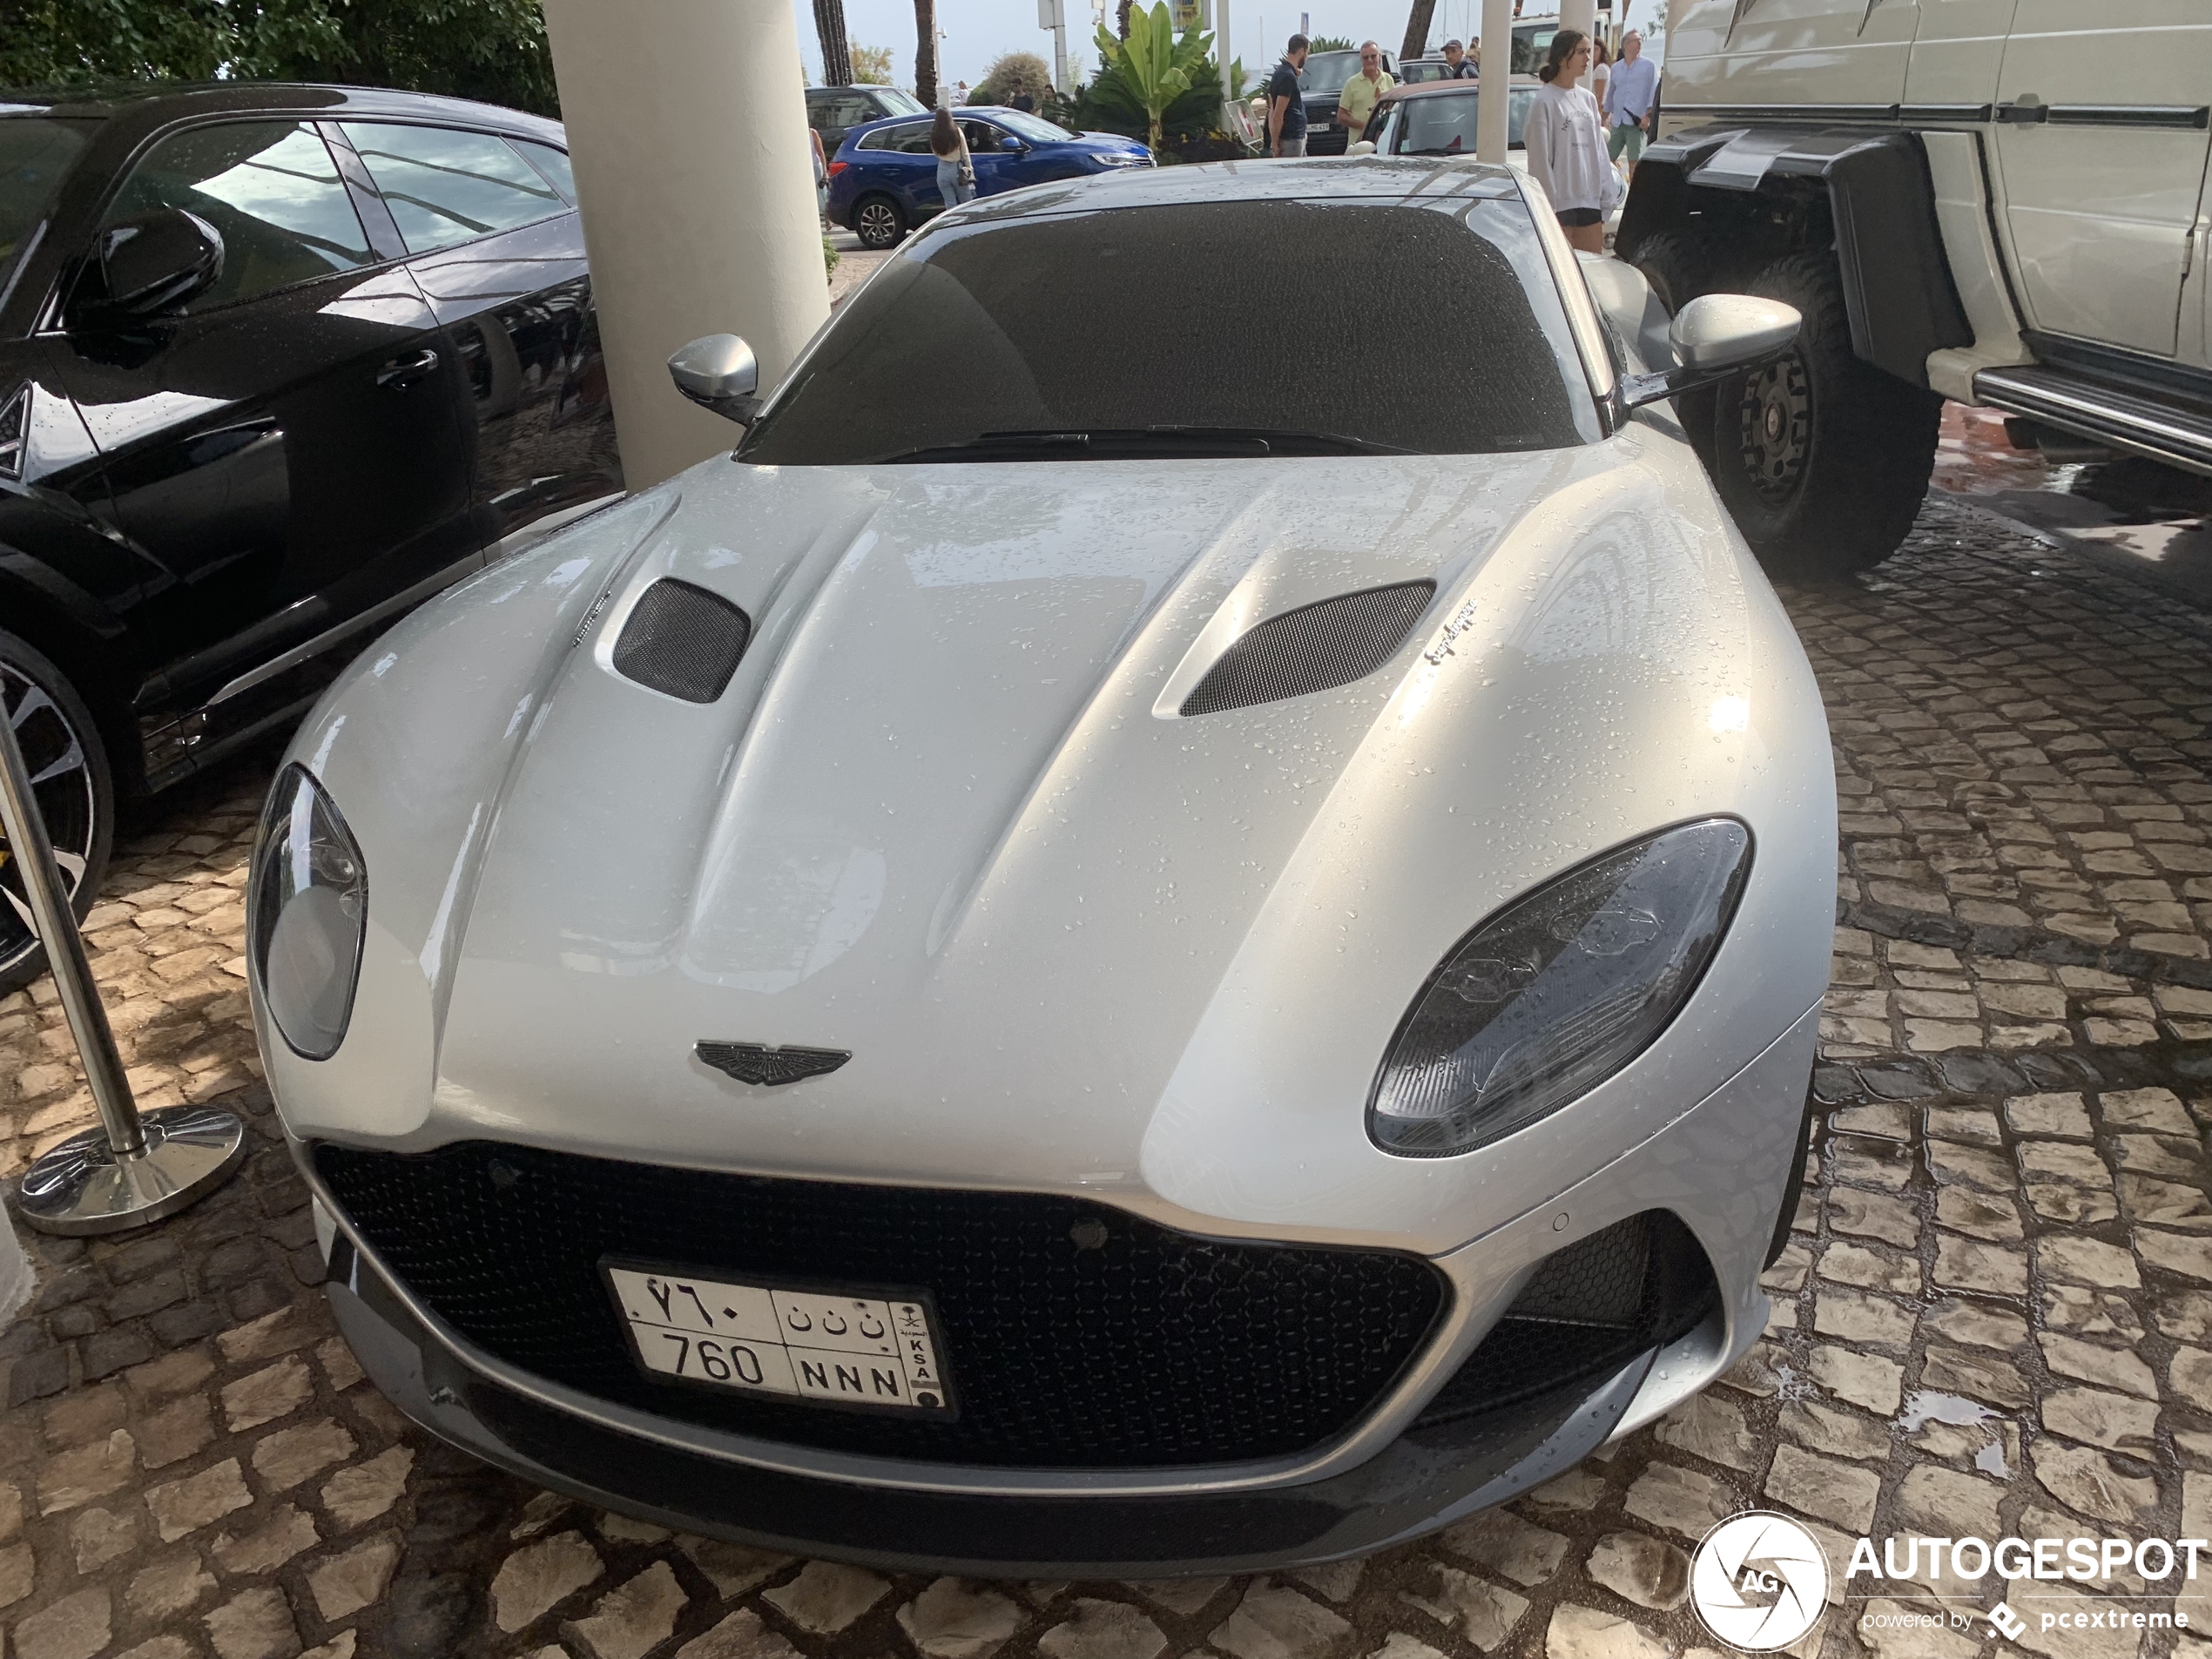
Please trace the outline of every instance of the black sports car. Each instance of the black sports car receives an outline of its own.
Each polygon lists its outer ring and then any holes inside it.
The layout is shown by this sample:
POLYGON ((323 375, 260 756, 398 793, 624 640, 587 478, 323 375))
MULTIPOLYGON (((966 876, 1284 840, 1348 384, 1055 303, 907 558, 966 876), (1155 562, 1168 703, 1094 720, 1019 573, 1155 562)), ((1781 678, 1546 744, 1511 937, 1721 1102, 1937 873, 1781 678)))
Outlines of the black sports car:
MULTIPOLYGON (((363 89, 233 84, 86 95, 0 94, 0 702, 21 741, 81 915, 104 869, 116 799, 171 786, 224 751, 296 714, 381 625, 419 600, 622 489, 583 238, 561 127, 539 118, 459 100, 363 89)), ((0 840, 0 995, 25 982, 42 963, 0 840)))

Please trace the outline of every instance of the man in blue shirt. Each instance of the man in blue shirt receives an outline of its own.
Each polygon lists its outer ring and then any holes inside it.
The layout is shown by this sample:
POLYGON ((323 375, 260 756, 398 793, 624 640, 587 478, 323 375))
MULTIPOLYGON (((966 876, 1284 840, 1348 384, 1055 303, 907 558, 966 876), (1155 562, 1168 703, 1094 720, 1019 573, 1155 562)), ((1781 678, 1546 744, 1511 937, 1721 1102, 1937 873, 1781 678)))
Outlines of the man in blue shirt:
POLYGON ((1303 33, 1291 36, 1286 54, 1271 76, 1268 91, 1267 126, 1270 152, 1277 158, 1303 157, 1305 152, 1307 125, 1304 94, 1298 78, 1310 51, 1310 40, 1303 33))
POLYGON ((1630 30, 1622 39, 1621 59, 1610 71, 1607 90, 1608 147, 1609 157, 1617 163, 1626 152, 1630 178, 1642 152, 1659 85, 1658 64, 1642 57, 1642 38, 1639 31, 1630 30))

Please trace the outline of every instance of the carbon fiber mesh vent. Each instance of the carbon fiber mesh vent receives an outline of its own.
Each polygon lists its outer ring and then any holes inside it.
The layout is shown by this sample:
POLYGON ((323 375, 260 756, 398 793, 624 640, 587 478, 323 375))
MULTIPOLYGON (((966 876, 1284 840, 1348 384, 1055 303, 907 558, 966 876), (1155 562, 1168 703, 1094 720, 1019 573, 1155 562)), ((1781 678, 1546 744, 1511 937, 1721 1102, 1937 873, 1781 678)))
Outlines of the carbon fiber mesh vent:
POLYGON ((744 653, 752 628, 745 612, 716 593, 672 578, 663 578, 648 589, 634 607, 611 655, 613 668, 626 678, 664 694, 700 704, 713 703, 722 694, 744 653))
POLYGON ((319 1145, 315 1163, 342 1208, 400 1278, 469 1340, 527 1372, 656 1414, 790 1443, 856 1453, 999 1467, 1168 1467, 1280 1456, 1340 1434, 1371 1410, 1420 1349, 1446 1304, 1443 1278, 1420 1256, 1384 1251, 1242 1243, 1185 1235, 1107 1206, 1049 1195, 900 1188, 731 1175, 620 1162, 475 1141, 415 1157, 319 1145), (626 1346, 598 1269, 608 1253, 679 1264, 740 1283, 927 1288, 941 1316, 958 1419, 911 1420, 705 1391, 642 1375, 626 1346))
POLYGON ((1185 717, 1247 707, 1324 691, 1360 678, 1381 666, 1397 649, 1434 594, 1434 583, 1424 580, 1345 594, 1267 618, 1244 634, 1217 660, 1180 706, 1185 717))
POLYGON ((1708 1258, 1686 1225, 1669 1212, 1653 1210, 1619 1222, 1547 1258, 1503 1317, 1423 1410, 1416 1426, 1436 1425, 1490 1410, 1585 1377, 1595 1379, 1655 1345, 1674 1340, 1694 1328, 1717 1303, 1718 1291, 1708 1258))

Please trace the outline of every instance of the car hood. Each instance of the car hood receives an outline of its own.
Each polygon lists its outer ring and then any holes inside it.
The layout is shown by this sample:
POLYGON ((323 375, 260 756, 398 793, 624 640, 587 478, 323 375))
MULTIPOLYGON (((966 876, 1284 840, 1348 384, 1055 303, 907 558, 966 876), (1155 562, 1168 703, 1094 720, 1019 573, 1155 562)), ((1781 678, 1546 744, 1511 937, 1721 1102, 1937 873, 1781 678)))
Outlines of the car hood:
MULTIPOLYGON (((1383 1157, 1364 1136, 1366 1089, 1406 1004, 1460 934, 1514 894, 1599 849, 1699 812, 1818 816, 1827 753, 1817 695, 1773 596, 1721 523, 1686 449, 1633 435, 1577 450, 1507 456, 766 469, 718 461, 697 469, 488 754, 464 844, 444 846, 393 806, 395 743, 332 730, 350 717, 374 732, 394 718, 342 687, 294 746, 320 766, 364 844, 378 934, 370 954, 428 970, 429 1091, 386 1088, 373 1125, 334 1111, 321 1129, 440 1141, 490 1132, 622 1156, 822 1176, 1116 1192, 1251 1224, 1465 1227, 1467 1170, 1383 1157), (1251 709, 1184 719, 1180 702, 1220 651, 1253 621, 1343 592, 1421 578, 1439 595, 1386 667, 1347 686, 1251 709), (611 652, 639 596, 665 577, 707 588, 745 610, 756 631, 728 691, 704 706, 652 691, 615 671, 611 652), (848 1051, 835 1072, 779 1089, 737 1082, 694 1055, 702 1040, 848 1051), (1746 698, 1756 719, 1716 738, 1710 710, 1746 698)), ((1687 1107, 1801 1015, 1825 981, 1825 921, 1804 957, 1683 1039, 1666 1115, 1687 1107)), ((457 660, 482 583, 393 636, 392 674, 486 676, 485 658, 457 660)), ((1761 866, 1804 894, 1833 879, 1827 841, 1761 866)), ((1559 1175, 1489 1156, 1477 1182, 1500 1194, 1559 1175)), ((1763 911, 1755 891, 1735 932, 1772 931, 1793 908, 1763 911)), ((428 720, 420 678, 403 718, 428 720)))

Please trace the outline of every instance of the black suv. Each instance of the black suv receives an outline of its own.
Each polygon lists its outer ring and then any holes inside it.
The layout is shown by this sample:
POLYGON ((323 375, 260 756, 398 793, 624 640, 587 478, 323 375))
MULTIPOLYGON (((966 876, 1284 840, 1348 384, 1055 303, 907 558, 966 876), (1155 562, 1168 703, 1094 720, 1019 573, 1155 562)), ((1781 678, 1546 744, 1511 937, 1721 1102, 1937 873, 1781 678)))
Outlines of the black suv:
MULTIPOLYGON (((6 94, 0 112, 0 706, 15 725, 81 915, 105 866, 115 798, 158 790, 300 711, 381 624, 528 539, 621 492, 621 472, 568 158, 556 123, 458 100, 358 89, 237 84, 90 96, 6 94)), ((0 994, 29 981, 41 965, 3 841, 0 843, 0 994)))
POLYGON ((926 115, 929 111, 911 94, 893 87, 869 85, 845 85, 806 88, 808 124, 819 134, 826 156, 834 156, 847 131, 884 118, 903 115, 926 115))
MULTIPOLYGON (((1311 51, 1298 76, 1308 121, 1308 156, 1344 155, 1352 137, 1348 129, 1334 125, 1342 91, 1352 77, 1360 72, 1359 55, 1357 50, 1311 51)), ((1383 51, 1381 70, 1395 77, 1397 65, 1393 53, 1383 51)))

